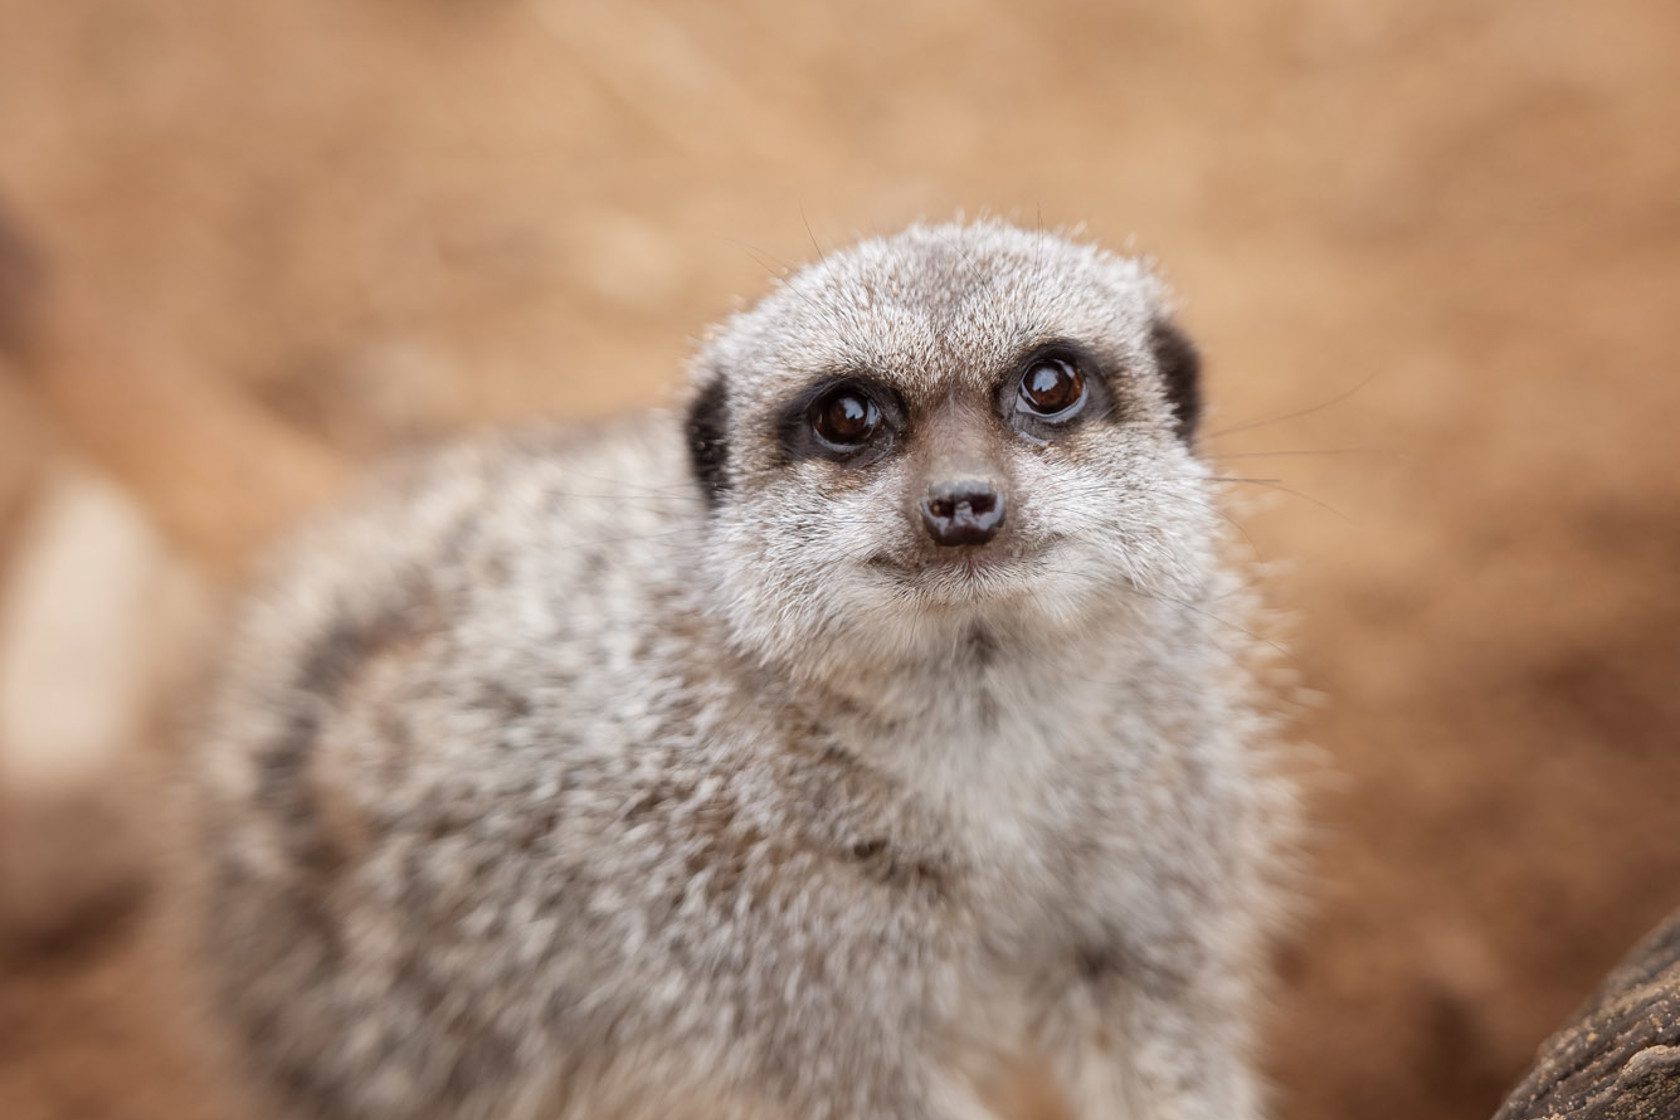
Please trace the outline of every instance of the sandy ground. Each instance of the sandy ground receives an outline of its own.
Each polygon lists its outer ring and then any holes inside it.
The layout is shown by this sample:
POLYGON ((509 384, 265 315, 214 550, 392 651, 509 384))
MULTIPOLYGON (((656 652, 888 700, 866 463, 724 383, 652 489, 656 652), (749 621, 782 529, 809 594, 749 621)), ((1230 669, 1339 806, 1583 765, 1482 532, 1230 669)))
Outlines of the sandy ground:
POLYGON ((8 1117, 191 1118, 241 1114, 176 1022, 178 987, 157 951, 151 849, 167 810, 154 777, 171 754, 166 728, 201 660, 222 598, 270 536, 367 459, 415 439, 536 412, 580 418, 671 397, 692 336, 783 267, 860 233, 982 209, 1136 245, 1161 258, 1210 361, 1211 453, 1261 506, 1244 523, 1296 623, 1292 661, 1319 702, 1299 730, 1324 755, 1313 797, 1317 886, 1288 947, 1268 1047, 1282 1118, 1485 1117, 1542 1040, 1637 935, 1680 901, 1680 375, 1680 6, 1645 2, 1345 0, 1010 6, 990 0, 857 4, 393 0, 0 0, 0 197, 44 250, 50 346, 0 378, 0 1112, 8 1117))

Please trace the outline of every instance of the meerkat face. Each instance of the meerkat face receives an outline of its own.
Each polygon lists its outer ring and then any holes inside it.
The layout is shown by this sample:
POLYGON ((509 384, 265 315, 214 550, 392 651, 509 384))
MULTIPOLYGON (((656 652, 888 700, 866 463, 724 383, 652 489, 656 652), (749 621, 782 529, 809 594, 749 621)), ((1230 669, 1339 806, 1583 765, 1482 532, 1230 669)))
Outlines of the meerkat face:
POLYGON ((1053 630, 1113 622, 1114 608, 1131 601, 1192 596, 1208 575, 1216 527, 1207 473, 1191 448, 1200 405, 1195 351, 1165 316, 1163 287, 1139 263, 1048 234, 985 224, 913 228, 892 238, 864 242, 795 274, 754 308, 735 317, 699 356, 688 428, 693 466, 709 507, 706 552, 725 616, 743 645, 767 653, 839 643, 889 654, 979 623, 1053 630))

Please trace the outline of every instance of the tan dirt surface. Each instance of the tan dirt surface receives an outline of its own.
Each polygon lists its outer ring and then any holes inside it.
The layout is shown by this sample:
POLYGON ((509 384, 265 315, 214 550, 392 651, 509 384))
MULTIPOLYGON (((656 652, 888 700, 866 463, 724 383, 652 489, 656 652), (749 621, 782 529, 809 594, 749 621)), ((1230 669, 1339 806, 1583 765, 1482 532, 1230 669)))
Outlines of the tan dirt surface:
MULTIPOLYGON (((533 413, 580 417, 672 398, 692 336, 779 270, 857 234, 982 209, 1136 245, 1162 259, 1210 367, 1210 453, 1261 508, 1243 518, 1258 553, 1281 563, 1274 599, 1297 614, 1292 662, 1318 702, 1300 728, 1325 759, 1312 796, 1317 886, 1288 947, 1267 1047, 1282 1118, 1355 1120, 1486 1118, 1545 1037, 1680 896, 1680 40, 1680 5, 1634 0, 1264 0, 1258 3, 849 3, 510 0, 0 0, 0 199, 41 247, 44 305, 0 320, 39 326, 35 359, 0 368, 0 578, 23 543, 52 462, 95 464, 134 496, 186 570, 228 587, 274 533, 369 457, 419 438, 533 413)), ((0 749, 0 926, 0 997, 0 1110, 6 1117, 153 1120, 239 1115, 175 1018, 175 982, 149 949, 156 923, 147 845, 167 814, 153 784, 113 770, 92 813, 6 785, 0 749)), ((163 640, 145 653, 189 675, 202 646, 163 640)), ((138 734, 122 747, 151 768, 170 756, 169 735, 138 734)))

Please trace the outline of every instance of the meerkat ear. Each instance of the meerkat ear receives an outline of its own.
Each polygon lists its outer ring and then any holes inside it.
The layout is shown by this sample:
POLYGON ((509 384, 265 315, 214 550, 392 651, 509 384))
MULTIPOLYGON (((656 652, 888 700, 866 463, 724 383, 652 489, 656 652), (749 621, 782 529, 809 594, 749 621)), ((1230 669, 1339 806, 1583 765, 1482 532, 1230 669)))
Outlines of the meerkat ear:
POLYGON ((690 405, 686 429, 692 468, 708 506, 715 507, 729 488, 730 482, 727 472, 729 448, 726 428, 727 418, 727 385, 722 373, 717 373, 701 388, 690 405))
POLYGON ((1200 380, 1201 358, 1195 346, 1176 325, 1163 318, 1155 321, 1151 328, 1150 343, 1157 367, 1165 383, 1167 399, 1174 413, 1177 435, 1187 443, 1193 439, 1201 416, 1202 404, 1200 380))

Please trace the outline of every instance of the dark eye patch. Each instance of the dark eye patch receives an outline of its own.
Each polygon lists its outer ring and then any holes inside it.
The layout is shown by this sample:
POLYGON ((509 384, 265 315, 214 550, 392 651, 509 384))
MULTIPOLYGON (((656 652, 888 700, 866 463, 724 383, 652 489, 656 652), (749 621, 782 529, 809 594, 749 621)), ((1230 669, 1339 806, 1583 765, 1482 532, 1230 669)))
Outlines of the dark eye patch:
POLYGON ((790 461, 817 458, 859 467, 875 462, 892 450, 905 426, 907 412, 897 391, 871 378, 857 375, 842 375, 818 381, 785 405, 777 422, 778 441, 790 461))
POLYGON ((1002 419, 1010 427, 1034 442, 1049 443, 1075 427, 1110 416, 1117 405, 1104 364, 1089 349, 1068 341, 1055 341, 1033 348, 1017 361, 997 389, 997 405, 1002 419))
MULTIPOLYGON (((1028 351, 998 387, 999 410, 1006 423, 1030 439, 1047 444, 1078 425, 1112 416, 1126 406, 1119 390, 1131 374, 1089 348, 1073 342, 1055 340, 1028 351), (1087 400, 1059 413, 1044 415, 1045 409, 1031 407, 1032 389, 1057 388, 1049 379, 1038 375, 1036 387, 1027 380, 1062 362, 1082 374, 1087 400)), ((1202 412, 1199 353, 1185 334, 1165 318, 1156 320, 1150 328, 1149 346, 1172 415, 1175 434, 1188 445, 1192 441, 1202 412)), ((1047 405, 1058 402, 1054 393, 1042 402, 1047 405)))

